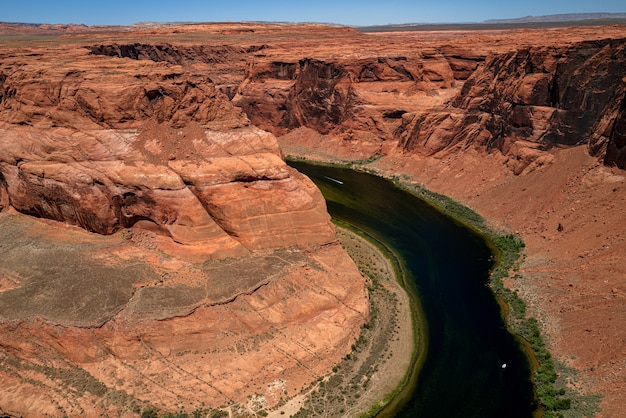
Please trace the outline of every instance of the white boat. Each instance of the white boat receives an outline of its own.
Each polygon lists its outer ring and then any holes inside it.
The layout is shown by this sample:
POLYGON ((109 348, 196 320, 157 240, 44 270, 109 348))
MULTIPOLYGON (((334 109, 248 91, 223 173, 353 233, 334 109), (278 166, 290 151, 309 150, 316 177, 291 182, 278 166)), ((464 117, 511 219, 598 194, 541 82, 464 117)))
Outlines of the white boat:
POLYGON ((341 181, 334 178, 327 176, 323 176, 327 179, 336 183, 340 185, 342 185, 345 183, 341 181))

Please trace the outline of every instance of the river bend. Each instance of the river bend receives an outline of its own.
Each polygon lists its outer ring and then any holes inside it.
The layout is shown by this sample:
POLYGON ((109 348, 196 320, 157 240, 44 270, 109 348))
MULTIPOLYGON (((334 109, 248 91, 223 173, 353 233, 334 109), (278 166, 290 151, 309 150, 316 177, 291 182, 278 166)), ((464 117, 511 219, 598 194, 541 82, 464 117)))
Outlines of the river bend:
POLYGON ((493 257, 488 245, 483 238, 416 197, 395 187, 390 181, 375 176, 346 169, 312 165, 299 162, 289 162, 292 166, 310 177, 318 186, 326 198, 329 212, 334 218, 348 223, 381 241, 403 260, 406 272, 420 301, 427 326, 427 355, 415 389, 404 406, 392 415, 399 417, 532 417, 535 407, 528 361, 515 339, 508 331, 500 315, 500 308, 487 284, 493 257))

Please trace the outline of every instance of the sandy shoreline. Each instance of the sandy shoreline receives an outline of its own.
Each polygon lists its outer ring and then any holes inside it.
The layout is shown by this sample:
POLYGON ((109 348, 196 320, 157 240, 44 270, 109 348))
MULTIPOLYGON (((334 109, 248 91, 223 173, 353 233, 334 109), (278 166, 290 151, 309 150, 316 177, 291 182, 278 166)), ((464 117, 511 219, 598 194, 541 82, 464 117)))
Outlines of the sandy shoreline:
POLYGON ((359 259, 359 257, 368 257, 377 261, 371 264, 370 272, 378 268, 378 272, 370 273, 377 275, 382 286, 396 298, 395 307, 388 303, 379 309, 384 310, 385 308, 394 309, 397 315, 396 337, 389 342, 389 351, 394 354, 391 361, 382 361, 377 374, 372 377, 373 384, 370 391, 361 406, 374 405, 382 400, 399 386, 409 371, 413 354, 417 349, 415 331, 416 326, 412 317, 410 296, 399 282, 391 263, 375 245, 351 231, 338 228, 337 234, 344 247, 357 264, 361 270, 367 272, 367 259, 359 259), (354 249, 350 247, 359 245, 362 247, 354 249), (384 268, 384 273, 379 269, 384 268))
POLYGON ((369 290, 372 313, 370 322, 363 327, 361 337, 353 346, 353 351, 336 366, 331 374, 315 382, 305 391, 269 412, 269 417, 305 417, 310 416, 337 417, 341 416, 352 417, 360 416, 389 401, 389 397, 403 382, 409 370, 415 348, 414 324, 409 296, 398 282, 392 264, 375 245, 350 230, 338 227, 337 236, 339 240, 365 276, 369 278, 369 290))

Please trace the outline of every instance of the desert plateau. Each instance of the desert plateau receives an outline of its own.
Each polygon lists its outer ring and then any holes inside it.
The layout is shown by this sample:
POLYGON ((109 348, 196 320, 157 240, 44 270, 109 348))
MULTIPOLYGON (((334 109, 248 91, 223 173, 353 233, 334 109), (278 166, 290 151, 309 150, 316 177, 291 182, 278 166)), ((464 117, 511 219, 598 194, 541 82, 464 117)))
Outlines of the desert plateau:
POLYGON ((525 28, 365 31, 329 24, 230 23, 112 26, 0 24, 0 382, 0 416, 195 416, 361 416, 402 383, 416 348, 408 296, 393 278, 393 267, 375 248, 332 222, 322 193, 310 179, 286 163, 287 157, 350 167, 448 196, 482 216, 490 227, 522 239, 526 247, 504 285, 518 294, 537 323, 566 391, 596 400, 591 413, 572 405, 562 416, 621 417, 626 411, 626 25, 525 28), (370 388, 350 398, 319 394, 339 378, 370 388))

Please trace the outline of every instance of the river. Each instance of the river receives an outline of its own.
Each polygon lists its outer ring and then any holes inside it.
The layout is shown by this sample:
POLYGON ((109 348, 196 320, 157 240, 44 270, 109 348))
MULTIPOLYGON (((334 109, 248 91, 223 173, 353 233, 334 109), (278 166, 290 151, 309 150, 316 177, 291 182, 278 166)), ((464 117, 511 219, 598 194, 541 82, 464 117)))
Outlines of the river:
POLYGON ((403 261, 407 275, 421 304, 427 331, 424 339, 427 344, 427 354, 415 388, 404 405, 391 415, 398 417, 532 417, 535 406, 529 363, 515 339, 508 331, 501 315, 499 305, 487 284, 493 257, 485 239, 437 210, 420 199, 395 187, 389 180, 348 169, 312 165, 299 162, 289 162, 292 166, 309 176, 317 185, 325 196, 330 214, 334 217, 366 232, 393 250, 403 261))

